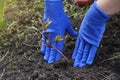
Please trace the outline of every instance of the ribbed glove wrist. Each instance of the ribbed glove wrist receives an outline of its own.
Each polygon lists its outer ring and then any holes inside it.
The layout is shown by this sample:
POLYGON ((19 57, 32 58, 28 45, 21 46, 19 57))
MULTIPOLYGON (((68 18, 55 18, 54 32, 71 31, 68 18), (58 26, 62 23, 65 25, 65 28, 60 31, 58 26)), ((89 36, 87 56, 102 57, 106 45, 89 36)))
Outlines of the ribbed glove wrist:
POLYGON ((94 23, 96 25, 100 25, 110 18, 110 16, 105 13, 105 12, 100 9, 96 3, 96 0, 91 7, 88 11, 88 12, 85 17, 86 20, 90 23, 94 23), (89 17, 89 18, 88 19, 88 17, 89 17), (94 21, 93 22, 93 20, 94 20, 94 21))

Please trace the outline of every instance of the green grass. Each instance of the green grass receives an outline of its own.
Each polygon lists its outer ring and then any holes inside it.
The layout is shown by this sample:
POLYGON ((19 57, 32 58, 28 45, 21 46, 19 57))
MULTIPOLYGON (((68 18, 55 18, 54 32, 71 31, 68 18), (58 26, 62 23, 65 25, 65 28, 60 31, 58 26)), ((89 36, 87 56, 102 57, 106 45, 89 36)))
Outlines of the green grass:
POLYGON ((6 0, 0 0, 0 30, 1 30, 5 23, 3 16, 4 16, 4 12, 6 4, 6 0))

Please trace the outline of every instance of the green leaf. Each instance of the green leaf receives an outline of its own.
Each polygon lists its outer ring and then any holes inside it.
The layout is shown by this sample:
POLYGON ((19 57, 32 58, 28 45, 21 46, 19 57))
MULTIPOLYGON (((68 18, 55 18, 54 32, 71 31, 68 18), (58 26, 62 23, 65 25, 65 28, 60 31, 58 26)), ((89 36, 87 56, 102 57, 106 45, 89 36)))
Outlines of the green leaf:
POLYGON ((50 19, 48 19, 43 25, 43 29, 45 30, 51 23, 50 19))
POLYGON ((2 28, 4 24, 4 20, 3 15, 4 17, 4 11, 6 4, 6 0, 0 0, 0 30, 2 28))
POLYGON ((4 27, 6 23, 7 22, 4 21, 0 22, 0 29, 1 31, 3 27, 4 27))
POLYGON ((55 39, 55 41, 59 41, 58 42, 63 40, 63 37, 59 36, 56 36, 55 39))

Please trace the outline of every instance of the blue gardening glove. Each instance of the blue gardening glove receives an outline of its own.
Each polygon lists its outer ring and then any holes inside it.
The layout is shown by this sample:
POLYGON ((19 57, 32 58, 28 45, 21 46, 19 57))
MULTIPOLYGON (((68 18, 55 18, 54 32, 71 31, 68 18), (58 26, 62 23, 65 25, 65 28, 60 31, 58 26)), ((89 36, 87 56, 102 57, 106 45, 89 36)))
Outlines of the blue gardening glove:
POLYGON ((80 67, 81 68, 87 64, 90 65, 92 64, 96 53, 97 49, 98 48, 104 32, 105 30, 105 24, 106 20, 110 18, 111 17, 106 14, 97 6, 96 1, 91 5, 91 6, 87 13, 86 14, 82 22, 81 27, 80 27, 78 36, 76 44, 72 57, 73 60, 74 58, 74 65, 72 66, 76 67, 80 67))
POLYGON ((42 39, 41 50, 41 51, 44 55, 44 60, 48 61, 49 64, 50 62, 50 64, 54 62, 59 60, 61 58, 61 54, 56 50, 55 49, 45 45, 46 41, 46 36, 48 36, 47 38, 50 42, 51 46, 54 46, 58 48, 62 51, 64 47, 64 40, 60 41, 55 41, 56 36, 64 37, 65 33, 66 32, 67 32, 71 35, 73 36, 77 36, 77 33, 74 31, 68 18, 64 11, 63 7, 62 0, 44 0, 45 5, 44 9, 44 13, 43 22, 44 23, 49 19, 51 23, 50 24, 45 31, 43 31, 42 39))

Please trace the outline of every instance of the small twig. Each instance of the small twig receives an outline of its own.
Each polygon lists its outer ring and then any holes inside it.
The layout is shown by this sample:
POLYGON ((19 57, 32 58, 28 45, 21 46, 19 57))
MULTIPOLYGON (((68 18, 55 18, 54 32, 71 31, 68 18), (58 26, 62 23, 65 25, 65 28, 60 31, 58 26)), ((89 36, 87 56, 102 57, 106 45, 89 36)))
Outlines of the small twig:
POLYGON ((1 75, 0 76, 0 80, 1 80, 5 72, 5 69, 3 69, 3 71, 1 75))
POLYGON ((2 64, 2 66, 0 68, 3 68, 7 65, 13 61, 13 58, 11 59, 7 62, 5 64, 0 63, 0 66, 2 64))
POLYGON ((2 62, 8 54, 9 52, 8 50, 5 55, 0 59, 0 62, 2 62))
POLYGON ((111 58, 106 59, 101 62, 99 63, 101 63, 111 60, 115 59, 120 57, 120 55, 116 55, 118 56, 115 56, 111 58))
POLYGON ((111 80, 111 76, 112 77, 116 74, 112 73, 111 75, 105 77, 104 80, 111 80))
POLYGON ((29 44, 23 43, 24 46, 31 47, 39 47, 35 45, 31 45, 29 44))

